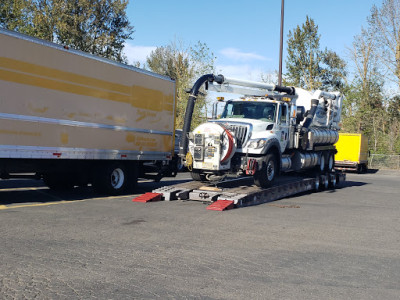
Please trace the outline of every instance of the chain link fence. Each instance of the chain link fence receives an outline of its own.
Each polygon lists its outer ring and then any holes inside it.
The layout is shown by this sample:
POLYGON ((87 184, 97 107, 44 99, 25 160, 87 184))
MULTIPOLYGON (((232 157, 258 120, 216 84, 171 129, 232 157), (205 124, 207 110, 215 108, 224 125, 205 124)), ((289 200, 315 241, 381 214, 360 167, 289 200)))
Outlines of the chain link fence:
POLYGON ((369 168, 372 169, 391 169, 400 170, 400 155, 393 155, 375 154, 371 154, 369 158, 369 168))

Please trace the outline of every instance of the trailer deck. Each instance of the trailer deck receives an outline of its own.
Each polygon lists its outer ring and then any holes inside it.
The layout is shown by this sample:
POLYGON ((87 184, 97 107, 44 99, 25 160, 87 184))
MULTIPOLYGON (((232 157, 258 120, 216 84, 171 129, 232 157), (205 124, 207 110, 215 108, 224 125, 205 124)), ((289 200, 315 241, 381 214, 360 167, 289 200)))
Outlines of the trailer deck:
POLYGON ((242 177, 213 183, 193 181, 158 188, 149 193, 144 194, 132 200, 135 202, 145 202, 161 200, 170 201, 175 200, 198 201, 211 204, 206 209, 213 210, 225 210, 236 207, 242 207, 260 204, 278 200, 283 198, 310 191, 318 192, 325 189, 338 187, 345 179, 345 174, 337 171, 327 174, 315 174, 315 176, 306 175, 302 176, 297 175, 283 176, 277 179, 274 186, 264 189, 255 185, 252 177, 242 177))

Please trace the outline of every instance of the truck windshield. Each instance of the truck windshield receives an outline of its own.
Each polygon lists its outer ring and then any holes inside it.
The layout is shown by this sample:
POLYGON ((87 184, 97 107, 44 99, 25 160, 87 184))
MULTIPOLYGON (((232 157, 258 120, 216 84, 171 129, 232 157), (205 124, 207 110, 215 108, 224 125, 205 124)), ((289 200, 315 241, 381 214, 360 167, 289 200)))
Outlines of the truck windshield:
POLYGON ((277 104, 268 102, 242 101, 231 101, 226 103, 224 110, 220 118, 244 118, 255 119, 264 121, 275 122, 277 104))

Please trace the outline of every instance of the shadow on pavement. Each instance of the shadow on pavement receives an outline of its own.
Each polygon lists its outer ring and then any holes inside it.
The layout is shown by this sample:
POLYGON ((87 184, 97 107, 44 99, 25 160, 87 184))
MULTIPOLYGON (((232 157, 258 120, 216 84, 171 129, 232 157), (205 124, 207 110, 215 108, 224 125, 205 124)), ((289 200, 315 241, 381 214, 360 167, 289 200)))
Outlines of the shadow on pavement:
MULTIPOLYGON (((57 191, 51 190, 44 185, 43 181, 30 179, 12 179, 10 180, 0 180, 0 205, 2 205, 36 203, 42 203, 62 201, 71 201, 84 200, 94 198, 108 198, 109 196, 102 194, 96 193, 90 186, 86 187, 76 187, 70 190, 62 191, 57 191)), ((121 197, 140 194, 151 191, 162 186, 177 184, 189 181, 188 179, 177 180, 170 180, 158 182, 150 181, 140 181, 133 193, 121 195, 121 197)))
POLYGON ((378 170, 380 169, 368 169, 367 171, 363 172, 359 172, 356 170, 348 170, 344 171, 344 173, 355 174, 361 174, 359 175, 368 174, 374 174, 380 171, 378 170))
MULTIPOLYGON (((77 187, 73 189, 65 191, 54 191, 47 188, 41 180, 32 180, 15 179, 11 180, 0 180, 0 205, 22 204, 33 203, 42 203, 62 201, 70 201, 85 200, 95 198, 108 198, 107 195, 96 193, 90 186, 86 187, 77 187)), ((147 180, 139 181, 138 185, 133 193, 121 195, 121 197, 134 196, 148 192, 163 186, 168 186, 191 181, 191 179, 174 179, 161 180, 160 182, 149 181, 147 180)), ((340 189, 366 185, 369 183, 347 180, 335 189, 328 189, 323 192, 334 193, 336 189, 340 189)), ((290 198, 296 198, 311 192, 311 191, 290 196, 290 198)))

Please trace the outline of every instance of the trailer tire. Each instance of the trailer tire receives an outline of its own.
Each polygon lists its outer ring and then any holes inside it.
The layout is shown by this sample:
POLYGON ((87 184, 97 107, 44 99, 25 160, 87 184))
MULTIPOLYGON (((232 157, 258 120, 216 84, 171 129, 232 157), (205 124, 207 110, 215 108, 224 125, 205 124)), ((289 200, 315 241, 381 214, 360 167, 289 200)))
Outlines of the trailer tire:
POLYGON ((207 181, 205 174, 202 173, 198 170, 194 170, 190 172, 191 174, 192 179, 196 181, 207 181))
POLYGON ((323 152, 321 155, 319 169, 320 172, 324 172, 325 168, 325 155, 323 152))
POLYGON ((337 178, 335 174, 331 174, 329 178, 329 186, 331 189, 335 189, 337 185, 337 178))
POLYGON ((43 180, 46 185, 52 190, 59 191, 63 191, 68 190, 73 188, 74 186, 73 176, 71 174, 63 173, 45 173, 47 174, 43 174, 43 180))
POLYGON ((318 192, 322 190, 321 189, 322 182, 321 178, 319 174, 318 173, 315 177, 314 188, 314 192, 318 192))
POLYGON ((327 171, 331 172, 333 171, 335 166, 335 162, 334 153, 330 152, 332 153, 329 153, 328 158, 327 167, 327 171))
POLYGON ((323 176, 322 174, 322 190, 327 190, 329 187, 329 177, 328 177, 329 175, 328 174, 324 174, 323 176))
POLYGON ((366 173, 368 172, 368 168, 366 164, 362 163, 364 164, 361 164, 357 165, 357 173, 359 174, 366 173))
MULTIPOLYGON (((130 181, 131 173, 130 175, 125 164, 117 163, 103 165, 97 168, 96 173, 93 180, 93 186, 96 192, 103 193, 109 195, 120 195, 128 191, 132 184, 130 181)), ((132 177, 133 181, 136 180, 132 177)))
POLYGON ((273 183, 277 175, 278 169, 277 159, 273 153, 269 153, 271 154, 267 154, 263 162, 262 161, 262 166, 260 170, 256 171, 254 175, 254 181, 257 186, 264 188, 270 187, 273 183))

